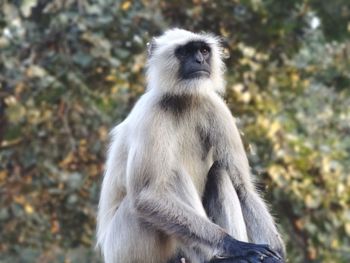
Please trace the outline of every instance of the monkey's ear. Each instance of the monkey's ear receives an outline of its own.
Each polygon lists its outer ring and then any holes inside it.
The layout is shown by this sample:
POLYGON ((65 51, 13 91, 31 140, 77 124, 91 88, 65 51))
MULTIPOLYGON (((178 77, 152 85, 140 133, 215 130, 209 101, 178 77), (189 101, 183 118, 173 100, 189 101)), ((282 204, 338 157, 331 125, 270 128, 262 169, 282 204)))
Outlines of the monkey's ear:
POLYGON ((147 49, 148 55, 150 58, 153 54, 156 47, 156 43, 155 38, 154 39, 153 37, 151 41, 147 43, 147 49))
POLYGON ((225 59, 231 58, 230 57, 230 47, 228 39, 223 37, 220 37, 219 39, 219 43, 221 50, 222 54, 222 58, 225 59))

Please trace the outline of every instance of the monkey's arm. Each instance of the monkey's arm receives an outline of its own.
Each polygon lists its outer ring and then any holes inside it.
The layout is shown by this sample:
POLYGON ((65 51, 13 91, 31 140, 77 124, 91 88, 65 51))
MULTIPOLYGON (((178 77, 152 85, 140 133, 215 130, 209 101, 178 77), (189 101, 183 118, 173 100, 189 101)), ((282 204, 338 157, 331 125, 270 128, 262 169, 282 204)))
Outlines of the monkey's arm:
MULTIPOLYGON (((230 236, 221 228, 217 225, 213 223, 192 206, 190 202, 185 202, 182 198, 177 195, 176 189, 185 189, 189 186, 182 182, 181 176, 185 176, 174 164, 174 154, 168 149, 174 149, 171 143, 171 139, 164 143, 159 141, 167 137, 165 132, 162 137, 155 142, 151 140, 146 144, 144 149, 137 143, 137 150, 131 150, 131 160, 128 166, 129 167, 131 192, 135 208, 140 219, 153 227, 178 238, 190 244, 196 243, 202 245, 212 248, 213 256, 217 255, 234 258, 248 256, 252 262, 261 262, 261 257, 274 258, 278 263, 279 257, 266 246, 242 242, 236 240, 230 236), (160 147, 160 145, 166 145, 169 147, 160 147), (176 173, 181 178, 175 177, 176 173)), ((186 200, 195 200, 197 193, 192 191, 191 195, 186 197, 186 200)))
POLYGON ((221 123, 221 127, 227 132, 222 132, 223 136, 217 141, 218 149, 215 157, 228 172, 235 187, 238 194, 242 209, 243 216, 246 224, 249 241, 258 244, 267 244, 277 251, 281 256, 285 257, 285 250, 283 242, 279 234, 274 221, 265 203, 256 190, 253 179, 250 173, 250 169, 244 148, 237 128, 232 117, 228 112, 225 118, 232 120, 229 122, 221 123))
POLYGON ((271 262, 280 262, 278 256, 266 246, 242 242, 235 240, 221 229, 218 225, 214 224, 194 210, 192 207, 183 202, 176 196, 164 189, 157 189, 148 188, 140 192, 135 201, 135 206, 139 216, 145 222, 150 224, 157 229, 161 230, 170 235, 175 236, 189 244, 198 243, 196 244, 205 245, 212 248, 213 256, 217 255, 221 257, 234 258, 250 258, 251 262, 256 263, 261 262, 261 257, 270 257, 276 260, 271 262))
POLYGON ((217 246, 221 239, 224 237, 225 233, 219 226, 215 225, 193 208, 194 204, 190 202, 195 199, 195 192, 188 191, 189 186, 184 183, 183 176, 173 164, 175 162, 173 154, 170 150, 174 148, 170 139, 168 143, 162 141, 165 139, 163 135, 156 141, 147 138, 143 138, 144 146, 140 141, 135 149, 130 152, 131 157, 130 170, 130 185, 136 211, 141 219, 146 222, 170 235, 174 235, 186 241, 203 243, 213 247, 217 246), (183 189, 191 196, 183 197, 177 196, 177 189, 183 189), (185 204, 184 198, 190 201, 185 204))
POLYGON ((260 244, 264 243, 270 245, 272 249, 276 250, 284 259, 285 257, 285 249, 284 244, 280 235, 276 227, 274 220, 269 211, 265 203, 256 191, 248 191, 241 197, 241 205, 244 218, 247 225, 247 232, 249 240, 254 243, 260 244))

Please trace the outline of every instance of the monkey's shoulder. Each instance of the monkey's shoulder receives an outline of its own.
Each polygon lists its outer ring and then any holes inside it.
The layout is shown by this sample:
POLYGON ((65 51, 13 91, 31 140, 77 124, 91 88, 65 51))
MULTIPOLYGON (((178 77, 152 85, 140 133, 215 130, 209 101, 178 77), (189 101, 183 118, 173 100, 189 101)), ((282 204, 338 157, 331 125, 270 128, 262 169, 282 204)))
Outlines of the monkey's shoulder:
POLYGON ((190 94, 172 94, 166 93, 159 96, 145 93, 136 104, 127 118, 124 122, 129 134, 139 135, 142 137, 146 136, 165 135, 175 135, 178 131, 181 135, 181 131, 185 131, 184 137, 190 136, 186 133, 199 132, 203 137, 203 134, 213 133, 217 133, 224 130, 230 129, 230 127, 235 126, 234 119, 225 103, 219 95, 215 94, 200 95, 190 94))

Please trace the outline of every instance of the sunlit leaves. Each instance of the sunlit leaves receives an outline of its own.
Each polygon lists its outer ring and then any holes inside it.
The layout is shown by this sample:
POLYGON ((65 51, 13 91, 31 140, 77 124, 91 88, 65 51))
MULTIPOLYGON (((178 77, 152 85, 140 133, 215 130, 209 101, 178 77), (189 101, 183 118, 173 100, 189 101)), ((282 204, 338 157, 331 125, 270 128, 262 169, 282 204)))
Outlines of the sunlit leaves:
POLYGON ((58 0, 48 1, 1 1, 0 18, 0 192, 0 262, 97 262, 98 255, 93 251, 96 207, 109 129, 126 116, 134 102, 144 90, 145 46, 152 35, 157 35, 166 28, 176 26, 198 31, 209 31, 223 36, 225 45, 230 54, 225 60, 227 67, 227 103, 239 120, 238 124, 250 155, 252 170, 266 187, 266 197, 270 200, 272 209, 281 223, 287 244, 290 262, 349 262, 350 208, 350 152, 350 102, 349 98, 350 76, 347 0, 326 1, 218 1, 184 0, 170 1, 58 0), (340 41, 329 41, 335 37, 340 41))

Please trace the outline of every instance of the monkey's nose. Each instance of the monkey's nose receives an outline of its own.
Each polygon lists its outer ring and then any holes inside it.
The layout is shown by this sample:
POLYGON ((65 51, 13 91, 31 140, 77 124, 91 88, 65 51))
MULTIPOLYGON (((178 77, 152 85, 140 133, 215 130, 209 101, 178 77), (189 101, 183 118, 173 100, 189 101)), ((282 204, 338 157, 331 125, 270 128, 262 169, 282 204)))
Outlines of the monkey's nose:
POLYGON ((197 53, 196 51, 195 57, 195 61, 200 64, 203 64, 204 62, 204 58, 200 51, 198 51, 197 53))

